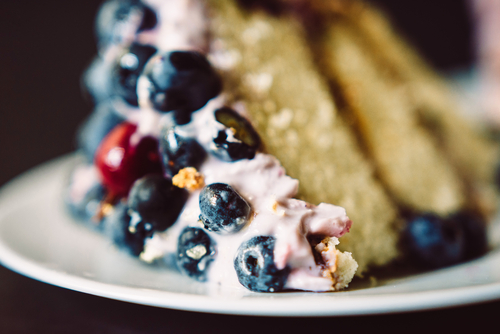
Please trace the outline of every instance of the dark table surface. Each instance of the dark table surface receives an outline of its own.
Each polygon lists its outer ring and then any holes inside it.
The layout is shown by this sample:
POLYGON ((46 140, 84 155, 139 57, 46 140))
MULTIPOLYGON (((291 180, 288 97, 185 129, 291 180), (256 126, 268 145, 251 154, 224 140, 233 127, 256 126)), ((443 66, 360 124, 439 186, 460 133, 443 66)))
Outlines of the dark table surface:
MULTIPOLYGON (((17 0, 0 2, 0 185, 36 165, 72 151, 74 147, 73 137, 78 125, 91 109, 91 104, 83 99, 79 85, 79 77, 96 52, 92 30, 93 19, 99 0, 74 1, 37 1, 17 0)), ((126 303, 89 295, 46 284, 20 275, 0 266, 0 333, 229 333, 302 332, 323 331, 343 333, 383 329, 401 332, 476 331, 490 329, 496 324, 500 307, 500 301, 440 310, 375 316, 322 318, 272 318, 216 315, 164 309, 126 303)), ((469 41, 466 35, 456 46, 459 57, 444 65, 441 58, 432 58, 436 41, 428 54, 438 66, 466 65, 471 59, 470 51, 463 48, 469 41)), ((414 41, 425 48, 425 36, 417 35, 414 41)), ((397 1, 380 1, 392 8, 397 1)), ((414 6, 418 1, 410 1, 414 6)))

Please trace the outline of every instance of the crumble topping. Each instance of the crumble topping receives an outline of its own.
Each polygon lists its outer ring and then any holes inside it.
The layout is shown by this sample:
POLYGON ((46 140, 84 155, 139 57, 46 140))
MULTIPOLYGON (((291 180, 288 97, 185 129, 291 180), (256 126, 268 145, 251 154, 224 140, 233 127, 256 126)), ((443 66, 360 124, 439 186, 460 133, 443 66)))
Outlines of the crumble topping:
POLYGON ((174 185, 180 188, 184 188, 190 191, 201 189, 205 184, 204 180, 204 176, 195 169, 197 168, 190 167, 181 169, 173 178, 172 181, 174 185))

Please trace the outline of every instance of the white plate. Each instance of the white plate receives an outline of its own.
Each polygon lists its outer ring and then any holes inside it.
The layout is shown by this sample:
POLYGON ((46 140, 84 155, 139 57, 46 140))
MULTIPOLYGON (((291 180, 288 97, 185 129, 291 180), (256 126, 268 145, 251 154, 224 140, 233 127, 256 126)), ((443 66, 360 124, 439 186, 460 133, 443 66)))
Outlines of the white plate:
POLYGON ((207 312, 234 314, 280 316, 323 316, 373 314, 428 309, 467 304, 500 298, 500 251, 496 250, 475 261, 430 273, 386 281, 374 287, 359 288, 340 293, 297 293, 263 294, 248 292, 243 295, 226 291, 210 291, 206 286, 183 277, 174 270, 146 265, 118 251, 100 235, 73 221, 66 213, 61 196, 66 178, 77 157, 69 156, 44 165, 16 179, 0 191, 0 261, 8 268, 35 279, 65 288, 119 300, 160 307, 207 312))

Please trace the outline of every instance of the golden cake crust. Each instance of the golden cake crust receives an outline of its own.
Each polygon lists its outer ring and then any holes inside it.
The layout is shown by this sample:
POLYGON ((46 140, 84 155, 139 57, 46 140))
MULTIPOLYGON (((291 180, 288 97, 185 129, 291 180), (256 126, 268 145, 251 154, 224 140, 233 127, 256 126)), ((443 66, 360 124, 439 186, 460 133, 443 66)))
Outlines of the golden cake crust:
POLYGON ((354 117, 359 135, 370 156, 377 167, 377 174, 400 205, 419 211, 428 211, 446 214, 456 211, 465 203, 464 186, 452 166, 444 157, 436 146, 431 135, 420 125, 414 105, 409 97, 407 88, 395 79, 385 68, 381 67, 363 44, 362 40, 355 35, 347 22, 336 20, 330 25, 322 43, 316 48, 321 57, 321 67, 327 71, 329 79, 335 82, 336 89, 340 89, 350 114, 354 117))
POLYGON ((472 202, 488 216, 495 211, 497 194, 494 188, 494 177, 497 164, 498 144, 488 136, 486 131, 476 120, 464 117, 449 84, 441 78, 422 60, 411 46, 398 36, 383 13, 365 3, 361 3, 355 9, 345 12, 346 18, 355 25, 359 33, 364 36, 371 53, 376 54, 380 61, 382 66, 392 73, 401 86, 407 87, 408 97, 415 108, 415 112, 421 120, 423 125, 434 137, 442 152, 448 159, 465 182, 469 196, 468 200, 472 202))
POLYGON ((232 68, 224 72, 225 89, 232 93, 233 102, 244 102, 245 108, 262 138, 268 152, 278 158, 291 176, 301 181, 299 192, 301 197, 311 203, 328 202, 345 207, 354 224, 350 232, 343 238, 339 248, 352 252, 359 264, 361 273, 370 264, 382 265, 397 257, 397 232, 394 226, 397 217, 395 208, 382 187, 374 177, 372 168, 363 155, 350 128, 339 115, 338 108, 329 93, 327 84, 318 73, 311 56, 304 32, 296 21, 284 17, 274 18, 260 12, 246 13, 230 2, 213 1, 212 32, 217 38, 214 45, 231 54, 237 54, 237 61, 232 68))

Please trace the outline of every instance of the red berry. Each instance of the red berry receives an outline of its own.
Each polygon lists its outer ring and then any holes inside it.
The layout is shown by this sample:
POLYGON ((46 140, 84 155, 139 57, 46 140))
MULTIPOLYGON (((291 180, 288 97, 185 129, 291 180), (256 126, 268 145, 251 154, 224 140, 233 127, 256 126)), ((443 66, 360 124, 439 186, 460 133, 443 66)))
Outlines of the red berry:
POLYGON ((152 137, 140 137, 139 142, 135 144, 131 139, 136 132, 137 126, 127 122, 123 122, 117 126, 104 138, 96 152, 95 159, 95 163, 100 173, 102 182, 104 185, 114 197, 123 197, 127 195, 134 181, 148 174, 154 173, 161 174, 162 170, 158 152, 158 141, 152 137))

